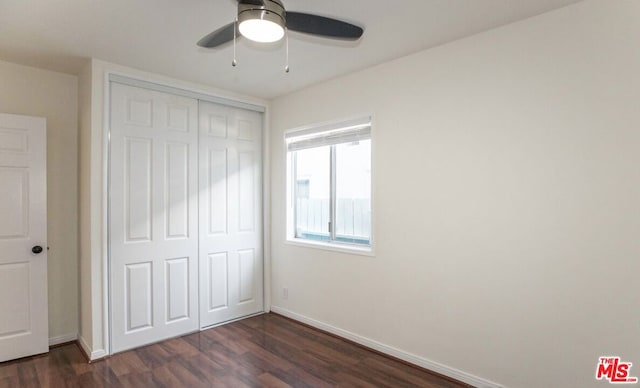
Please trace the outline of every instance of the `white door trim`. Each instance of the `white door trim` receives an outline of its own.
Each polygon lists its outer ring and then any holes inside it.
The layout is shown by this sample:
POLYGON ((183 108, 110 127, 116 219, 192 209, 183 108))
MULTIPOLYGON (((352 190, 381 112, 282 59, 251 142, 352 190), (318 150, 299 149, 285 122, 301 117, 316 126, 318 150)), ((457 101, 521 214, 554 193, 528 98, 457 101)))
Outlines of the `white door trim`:
POLYGON ((176 84, 172 85, 167 82, 113 70, 105 70, 103 80, 102 178, 102 191, 101 216, 102 236, 101 257, 102 283, 100 287, 102 291, 102 333, 104 350, 100 349, 94 351, 91 355, 92 360, 111 355, 111 332, 110 257, 109 213, 110 173, 109 169, 110 139, 110 102, 111 96, 110 87, 111 80, 113 76, 123 84, 131 86, 139 86, 138 82, 146 85, 162 87, 158 91, 170 92, 172 90, 184 93, 192 93, 202 100, 214 102, 235 107, 241 107, 260 112, 264 112, 262 129, 263 133, 262 177, 263 183, 262 207, 263 241, 263 311, 268 313, 271 309, 271 270, 270 231, 269 227, 271 218, 270 211, 270 161, 269 157, 270 133, 268 104, 264 104, 240 98, 231 98, 176 84))
POLYGON ((132 86, 189 98, 211 102, 221 105, 239 108, 263 113, 266 107, 246 102, 210 95, 195 91, 157 83, 129 77, 118 74, 112 73, 108 76, 110 81, 130 86, 132 86))

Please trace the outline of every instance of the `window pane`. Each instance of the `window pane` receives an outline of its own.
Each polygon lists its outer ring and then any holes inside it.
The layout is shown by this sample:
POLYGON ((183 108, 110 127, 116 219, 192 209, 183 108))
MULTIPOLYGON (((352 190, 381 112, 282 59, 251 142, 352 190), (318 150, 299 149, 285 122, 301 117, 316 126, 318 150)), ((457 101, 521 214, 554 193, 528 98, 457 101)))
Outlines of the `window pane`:
POLYGON ((336 145, 336 241, 364 244, 369 244, 371 237, 371 140, 363 140, 358 142, 336 145))
POLYGON ((314 148, 296 151, 294 156, 295 160, 295 237, 325 241, 329 241, 330 197, 330 146, 314 148))

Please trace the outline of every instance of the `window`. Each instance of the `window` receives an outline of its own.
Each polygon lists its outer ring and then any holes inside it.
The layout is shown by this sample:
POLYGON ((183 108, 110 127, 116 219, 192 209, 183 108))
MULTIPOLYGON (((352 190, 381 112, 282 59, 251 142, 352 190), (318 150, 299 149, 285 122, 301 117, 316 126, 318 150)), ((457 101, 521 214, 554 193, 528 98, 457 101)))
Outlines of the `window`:
POLYGON ((372 238, 371 170, 371 129, 370 118, 290 132, 285 135, 287 149, 288 185, 288 239, 292 241, 312 243, 350 249, 369 250, 372 238))
POLYGON ((308 199, 309 197, 309 179, 299 179, 301 180, 297 180, 297 184, 296 189, 297 198, 304 199, 308 199))

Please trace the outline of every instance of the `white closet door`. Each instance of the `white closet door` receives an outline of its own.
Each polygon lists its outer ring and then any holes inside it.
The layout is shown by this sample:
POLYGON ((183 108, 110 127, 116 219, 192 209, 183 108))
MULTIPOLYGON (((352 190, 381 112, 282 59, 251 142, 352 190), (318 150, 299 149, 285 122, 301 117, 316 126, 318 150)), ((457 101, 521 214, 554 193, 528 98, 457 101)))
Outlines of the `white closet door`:
POLYGON ((200 100, 199 110, 200 208, 200 312, 201 328, 263 311, 262 201, 262 166, 261 146, 262 142, 262 117, 260 113, 222 106, 200 100))
POLYGON ((112 326, 112 351, 117 352, 198 330, 198 260, 197 127, 197 100, 119 84, 111 83, 110 147, 110 263, 112 326))

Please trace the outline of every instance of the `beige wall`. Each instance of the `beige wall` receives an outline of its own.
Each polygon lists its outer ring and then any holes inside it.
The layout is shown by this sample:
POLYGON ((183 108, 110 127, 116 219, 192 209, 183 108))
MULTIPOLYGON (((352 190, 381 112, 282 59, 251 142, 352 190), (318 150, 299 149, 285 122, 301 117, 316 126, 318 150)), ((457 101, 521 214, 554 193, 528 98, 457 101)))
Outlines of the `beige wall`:
POLYGON ((77 236, 78 224, 78 186, 77 167, 78 163, 77 86, 77 77, 33 68, 0 61, 0 112, 43 117, 47 119, 47 182, 48 218, 47 222, 49 251, 48 261, 49 329, 50 341, 54 343, 75 340, 78 330, 78 240, 77 236))
POLYGON ((640 375, 640 285, 640 56, 640 2, 595 0, 581 3, 301 90, 271 102, 273 309, 304 317, 399 351, 422 363, 436 362, 455 370, 512 387, 600 387, 594 378, 598 356, 612 354, 634 363, 634 375, 640 375), (374 113, 374 222, 376 257, 353 256, 285 244, 285 192, 283 130, 311 124, 374 113), (288 300, 281 298, 283 286, 289 288, 288 300))

